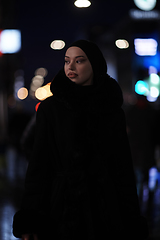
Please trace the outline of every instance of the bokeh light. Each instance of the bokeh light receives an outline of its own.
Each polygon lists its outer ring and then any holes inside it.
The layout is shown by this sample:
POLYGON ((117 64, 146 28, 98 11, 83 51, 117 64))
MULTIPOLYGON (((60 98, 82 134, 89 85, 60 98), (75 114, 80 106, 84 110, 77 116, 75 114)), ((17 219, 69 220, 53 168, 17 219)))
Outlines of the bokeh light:
POLYGON ((140 38, 138 38, 134 40, 135 49, 135 53, 140 56, 153 56, 157 54, 157 48, 158 44, 156 40, 151 38, 146 39, 140 38))
POLYGON ((135 92, 140 95, 146 95, 144 94, 148 93, 148 84, 143 81, 139 80, 135 85, 135 92))
POLYGON ((8 53, 12 53, 10 54, 18 52, 21 48, 21 34, 20 30, 12 29, 5 29, 7 30, 3 30, 0 35, 0 40, 1 38, 0 45, 0 51, 5 54, 8 53))
POLYGON ((23 87, 19 89, 17 93, 18 98, 21 100, 23 100, 27 98, 28 94, 28 90, 25 88, 23 87))
POLYGON ((147 97, 147 100, 150 102, 155 102, 157 99, 157 97, 153 97, 149 94, 147 97))
POLYGON ((79 8, 85 8, 90 6, 91 4, 92 3, 88 0, 76 0, 74 3, 75 6, 79 8))
POLYGON ((158 88, 154 87, 151 87, 150 89, 150 93, 151 97, 156 98, 159 96, 159 92, 158 88))
POLYGON ((149 75, 153 74, 151 73, 157 74, 158 70, 157 71, 156 67, 152 66, 149 66, 149 75))
POLYGON ((55 50, 60 50, 64 48, 65 46, 65 42, 61 40, 54 40, 50 45, 51 48, 55 50))
POLYGON ((46 99, 47 98, 53 95, 51 91, 50 90, 50 84, 52 83, 48 83, 48 84, 44 86, 37 89, 35 93, 35 96, 38 100, 42 100, 41 101, 46 99))
POLYGON ((47 69, 42 67, 40 68, 38 68, 35 72, 36 77, 38 75, 44 77, 46 77, 48 73, 47 69))
POLYGON ((140 8, 142 10, 147 11, 151 11, 156 5, 157 0, 134 0, 134 2, 138 8, 140 8))
POLYGON ((37 87, 43 86, 41 85, 44 83, 44 79, 43 76, 39 75, 36 75, 32 80, 32 84, 37 87))
POLYGON ((47 96, 47 91, 42 87, 41 87, 37 89, 35 93, 35 97, 39 100, 44 100, 47 96))
POLYGON ((156 85, 160 83, 160 78, 157 74, 153 73, 151 74, 150 75, 150 82, 156 85))
POLYGON ((46 77, 48 73, 47 69, 43 67, 36 69, 35 74, 35 75, 32 79, 30 86, 30 90, 29 93, 32 98, 35 98, 35 94, 36 90, 42 86, 43 85, 45 80, 44 81, 44 77, 46 77))
POLYGON ((129 47, 129 44, 127 40, 123 39, 118 39, 118 41, 117 39, 115 43, 117 47, 121 49, 125 49, 129 47))

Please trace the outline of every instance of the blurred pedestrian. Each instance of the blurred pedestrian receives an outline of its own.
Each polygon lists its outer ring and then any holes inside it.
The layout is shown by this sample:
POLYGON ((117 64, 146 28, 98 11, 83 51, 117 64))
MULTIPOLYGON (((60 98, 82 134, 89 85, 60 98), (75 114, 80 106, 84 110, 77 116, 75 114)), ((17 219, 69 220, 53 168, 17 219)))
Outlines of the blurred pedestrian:
POLYGON ((107 74, 107 67, 106 62, 98 46, 91 42, 84 40, 80 40, 73 43, 66 51, 64 68, 56 76, 51 85, 51 89, 53 96, 42 102, 37 112, 36 135, 32 157, 30 161, 26 177, 25 192, 21 209, 14 215, 13 232, 16 237, 22 237, 23 240, 28 240, 31 235, 35 239, 77 240, 84 239, 91 240, 108 239, 117 239, 121 237, 124 239, 146 239, 148 233, 146 221, 140 214, 131 156, 126 131, 126 127, 124 113, 121 107, 123 102, 122 93, 120 88, 116 81, 107 74))

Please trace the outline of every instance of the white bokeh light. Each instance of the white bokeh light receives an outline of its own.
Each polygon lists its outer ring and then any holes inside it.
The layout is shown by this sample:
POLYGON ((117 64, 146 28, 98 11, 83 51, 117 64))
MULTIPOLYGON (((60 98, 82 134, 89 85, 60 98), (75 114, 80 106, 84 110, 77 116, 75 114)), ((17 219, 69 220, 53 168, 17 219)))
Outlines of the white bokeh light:
POLYGON ((86 8, 90 6, 91 4, 92 3, 88 0, 76 0, 74 3, 75 6, 79 8, 86 8))
POLYGON ((0 50, 3 54, 10 53, 14 53, 18 52, 21 48, 21 32, 18 30, 13 30, 13 29, 11 30, 7 29, 9 30, 4 30, 1 32, 0 41, 0 50))
POLYGON ((123 39, 118 39, 118 41, 117 39, 115 43, 117 47, 121 49, 125 49, 129 47, 129 44, 127 40, 123 39))
POLYGON ((153 56, 157 54, 157 48, 158 44, 156 40, 151 38, 146 39, 138 38, 134 40, 135 50, 136 54, 140 56, 153 56))
POLYGON ((157 0, 134 0, 134 2, 138 8, 140 8, 142 10, 147 11, 151 11, 156 6, 157 0))
POLYGON ((64 48, 65 46, 65 42, 61 40, 54 40, 50 45, 51 48, 55 50, 60 50, 64 48))

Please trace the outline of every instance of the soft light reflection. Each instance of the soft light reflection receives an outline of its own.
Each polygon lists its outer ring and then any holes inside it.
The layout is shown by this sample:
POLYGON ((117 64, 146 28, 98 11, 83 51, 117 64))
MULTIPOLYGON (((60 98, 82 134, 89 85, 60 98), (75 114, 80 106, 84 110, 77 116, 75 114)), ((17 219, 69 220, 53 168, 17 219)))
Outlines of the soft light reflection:
POLYGON ((28 90, 25 88, 23 87, 19 89, 17 93, 18 98, 21 100, 23 100, 27 98, 28 94, 28 90))
POLYGON ((50 45, 51 48, 55 50, 60 50, 64 48, 65 46, 65 42, 61 40, 54 40, 50 45))
POLYGON ((129 47, 129 45, 128 41, 123 39, 120 39, 115 42, 115 43, 117 47, 121 49, 125 49, 129 47))
POLYGON ((90 6, 91 4, 92 3, 88 0, 76 0, 74 3, 75 6, 79 8, 85 8, 90 6))

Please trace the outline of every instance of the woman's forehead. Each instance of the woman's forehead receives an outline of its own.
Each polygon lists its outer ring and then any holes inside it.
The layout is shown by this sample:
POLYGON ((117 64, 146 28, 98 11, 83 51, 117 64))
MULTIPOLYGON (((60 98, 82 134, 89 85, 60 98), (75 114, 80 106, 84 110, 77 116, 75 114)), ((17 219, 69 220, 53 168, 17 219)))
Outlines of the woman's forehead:
POLYGON ((85 53, 81 48, 75 46, 71 46, 73 47, 68 48, 65 55, 67 58, 67 56, 70 57, 82 56, 87 57, 85 53))

